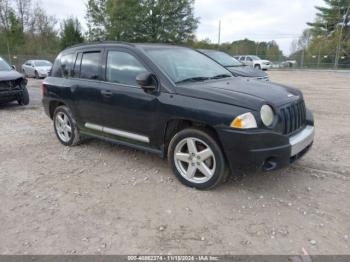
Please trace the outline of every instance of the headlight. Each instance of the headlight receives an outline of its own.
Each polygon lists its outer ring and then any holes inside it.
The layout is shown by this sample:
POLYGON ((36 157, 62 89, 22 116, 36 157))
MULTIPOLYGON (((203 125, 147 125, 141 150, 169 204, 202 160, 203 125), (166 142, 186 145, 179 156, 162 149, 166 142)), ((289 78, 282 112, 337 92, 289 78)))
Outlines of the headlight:
POLYGON ((264 125, 268 127, 272 125, 274 120, 275 115, 274 114, 273 109, 268 105, 263 105, 260 112, 261 118, 262 121, 264 125))
POLYGON ((253 128, 257 128, 257 124, 256 120, 254 116, 251 112, 248 112, 237 117, 233 120, 230 126, 230 127, 234 128, 247 129, 253 128))

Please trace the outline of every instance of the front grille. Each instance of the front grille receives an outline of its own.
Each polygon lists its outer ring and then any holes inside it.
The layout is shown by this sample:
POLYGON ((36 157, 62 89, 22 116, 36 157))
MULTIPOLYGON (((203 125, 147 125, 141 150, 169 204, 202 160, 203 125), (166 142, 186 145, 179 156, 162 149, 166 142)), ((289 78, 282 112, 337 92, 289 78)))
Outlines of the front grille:
POLYGON ((306 122, 306 111, 305 104, 303 100, 300 100, 300 101, 290 104, 285 107, 281 108, 280 113, 281 118, 282 122, 282 128, 283 134, 288 135, 300 129, 305 126, 306 122))

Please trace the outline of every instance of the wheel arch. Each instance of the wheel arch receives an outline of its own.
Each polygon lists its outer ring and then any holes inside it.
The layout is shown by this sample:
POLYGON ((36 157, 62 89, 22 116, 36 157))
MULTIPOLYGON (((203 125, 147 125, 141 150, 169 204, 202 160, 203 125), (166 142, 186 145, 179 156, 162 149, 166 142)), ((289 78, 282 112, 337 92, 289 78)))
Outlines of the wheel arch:
POLYGON ((190 119, 179 118, 177 119, 172 119, 167 122, 165 126, 164 137, 163 136, 164 152, 164 158, 168 157, 167 156, 168 147, 171 140, 174 136, 177 133, 187 128, 192 128, 199 129, 206 132, 214 138, 217 142, 222 150, 223 150, 223 148, 217 132, 215 128, 205 123, 199 121, 195 121, 190 119))
POLYGON ((50 100, 49 106, 49 110, 50 118, 53 119, 53 116, 55 111, 57 107, 65 105, 66 107, 66 104, 61 101, 56 100, 52 100, 51 102, 50 100))

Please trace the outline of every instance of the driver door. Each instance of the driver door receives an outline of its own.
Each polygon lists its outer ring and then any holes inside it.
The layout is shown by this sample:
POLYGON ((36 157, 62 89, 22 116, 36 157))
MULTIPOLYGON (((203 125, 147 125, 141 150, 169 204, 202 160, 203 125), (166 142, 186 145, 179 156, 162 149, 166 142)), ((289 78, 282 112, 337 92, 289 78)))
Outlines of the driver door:
POLYGON ((128 50, 120 48, 106 49, 104 57, 105 72, 104 73, 105 80, 100 86, 103 102, 101 107, 104 121, 103 126, 107 127, 112 132, 117 134, 121 132, 125 133, 131 137, 132 142, 152 143, 152 135, 154 138, 154 133, 157 128, 159 115, 158 108, 158 99, 159 93, 158 91, 150 93, 146 92, 136 83, 136 76, 143 73, 151 71, 137 56, 128 50), (139 139, 140 137, 145 139, 139 139))

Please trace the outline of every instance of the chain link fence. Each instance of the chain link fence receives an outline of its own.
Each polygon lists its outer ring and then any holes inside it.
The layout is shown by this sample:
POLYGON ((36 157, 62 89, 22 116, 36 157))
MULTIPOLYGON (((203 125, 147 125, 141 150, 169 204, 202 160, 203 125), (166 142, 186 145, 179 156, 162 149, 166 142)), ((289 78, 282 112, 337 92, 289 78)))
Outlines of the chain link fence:
MULTIPOLYGON (((350 56, 339 56, 337 64, 336 61, 336 55, 320 54, 315 55, 311 54, 301 53, 288 58, 281 56, 270 56, 256 54, 262 59, 272 61, 272 69, 332 69, 340 69, 338 70, 346 69, 350 69, 350 56)), ((243 53, 239 55, 244 55, 243 53)))

